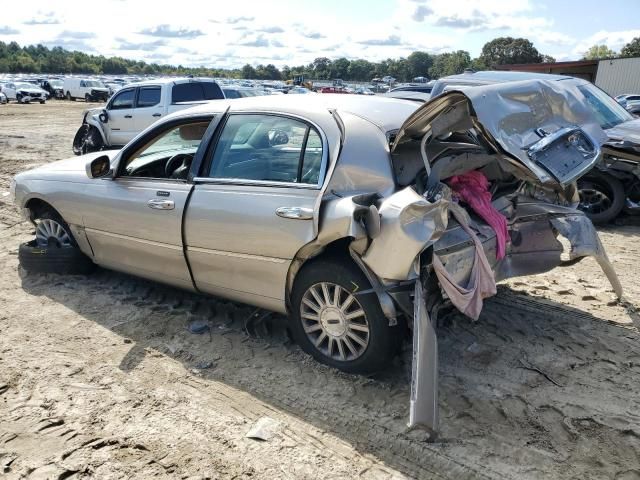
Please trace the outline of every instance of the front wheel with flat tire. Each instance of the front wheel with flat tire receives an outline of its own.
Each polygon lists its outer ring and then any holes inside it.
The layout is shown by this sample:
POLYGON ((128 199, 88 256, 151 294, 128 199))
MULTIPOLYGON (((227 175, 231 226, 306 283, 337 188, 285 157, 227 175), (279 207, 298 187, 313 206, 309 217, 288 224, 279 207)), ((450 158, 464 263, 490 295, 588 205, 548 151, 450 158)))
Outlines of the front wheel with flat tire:
POLYGON ((625 206, 625 196, 624 186, 621 181, 606 173, 594 171, 577 180, 579 197, 579 202, 578 209, 584 212, 591 221, 595 224, 605 224, 615 219, 625 206))
POLYGON ((72 235, 68 226, 60 216, 48 209, 35 214, 36 236, 34 240, 20 245, 18 254, 21 267, 29 272, 38 273, 79 274, 87 274, 95 269, 95 265, 78 247, 72 235))
POLYGON ((389 320, 384 316, 377 297, 375 293, 358 294, 372 288, 360 269, 352 261, 314 260, 299 272, 291 296, 291 329, 294 338, 301 348, 320 362, 350 373, 371 373, 387 367, 398 350, 402 337, 401 326, 389 326, 389 320))
POLYGON ((95 127, 85 123, 80 127, 75 136, 73 142, 73 152, 77 155, 84 155, 84 154, 98 151, 102 149, 104 145, 102 138, 99 131, 95 127))

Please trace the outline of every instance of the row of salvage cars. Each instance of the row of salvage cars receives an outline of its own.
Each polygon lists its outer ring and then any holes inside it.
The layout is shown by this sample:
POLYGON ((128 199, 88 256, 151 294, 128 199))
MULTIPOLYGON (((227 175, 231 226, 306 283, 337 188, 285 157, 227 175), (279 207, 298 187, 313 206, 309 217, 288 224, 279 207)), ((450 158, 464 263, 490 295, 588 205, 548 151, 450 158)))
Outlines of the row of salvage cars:
POLYGON ((215 101, 168 115, 138 135, 121 150, 97 152, 46 165, 17 175, 11 187, 16 204, 36 227, 35 239, 20 246, 19 259, 26 271, 87 274, 96 264, 195 291, 223 297, 289 315, 292 334, 300 347, 319 361, 347 372, 366 373, 386 367, 409 332, 414 346, 410 425, 438 429, 437 339, 434 324, 439 311, 452 305, 475 321, 479 316, 483 299, 496 293, 495 283, 506 278, 540 273, 591 256, 599 263, 619 298, 623 291, 591 221, 578 209, 576 181, 600 161, 606 136, 591 111, 571 87, 558 82, 534 80, 448 91, 424 104, 389 98, 341 95, 275 96, 215 101), (565 258, 558 237, 564 237, 572 247, 565 258))

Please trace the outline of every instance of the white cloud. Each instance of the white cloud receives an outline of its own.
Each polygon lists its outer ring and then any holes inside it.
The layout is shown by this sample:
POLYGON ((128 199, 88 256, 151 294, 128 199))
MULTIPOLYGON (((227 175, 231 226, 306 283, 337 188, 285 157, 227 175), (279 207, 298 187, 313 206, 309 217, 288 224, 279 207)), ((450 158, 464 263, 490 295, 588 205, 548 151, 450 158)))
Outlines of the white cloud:
POLYGON ((608 31, 602 30, 595 33, 578 43, 571 52, 574 56, 582 56, 592 45, 604 45, 617 52, 634 38, 640 36, 640 29, 635 30, 617 31, 608 31))
POLYGON ((180 0, 180 8, 150 7, 148 2, 100 0, 100 21, 87 21, 85 0, 64 0, 52 11, 51 0, 30 0, 28 10, 13 9, 10 24, 0 23, 0 35, 24 45, 40 43, 107 55, 117 55, 138 60, 159 61, 166 63, 231 68, 246 64, 273 63, 278 66, 306 64, 321 56, 359 58, 375 61, 409 55, 412 51, 421 50, 433 53, 462 49, 476 56, 484 43, 498 36, 528 37, 541 53, 549 53, 559 58, 577 58, 594 43, 604 43, 617 50, 640 31, 615 31, 587 32, 580 38, 573 38, 550 18, 549 10, 541 9, 534 0, 399 0, 386 0, 384 14, 372 13, 347 1, 339 12, 320 3, 303 4, 295 0, 280 0, 277 7, 261 0, 224 3, 224 9, 208 0, 180 0))

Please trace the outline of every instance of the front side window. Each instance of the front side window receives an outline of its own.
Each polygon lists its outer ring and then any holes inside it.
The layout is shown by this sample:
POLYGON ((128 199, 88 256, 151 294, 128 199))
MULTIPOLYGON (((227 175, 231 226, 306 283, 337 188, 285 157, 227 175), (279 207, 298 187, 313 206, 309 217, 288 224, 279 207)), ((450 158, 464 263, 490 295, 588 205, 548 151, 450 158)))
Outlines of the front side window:
POLYGON ((210 122, 206 121, 196 121, 178 125, 162 131, 157 135, 124 159, 124 164, 121 171, 121 176, 130 177, 140 177, 170 179, 186 179, 192 161, 210 122))
POLYGON ((134 97, 135 91, 134 89, 120 91, 113 99, 111 103, 110 109, 113 110, 124 109, 128 109, 133 108, 134 97))
POLYGON ((142 108, 154 106, 160 103, 161 91, 161 87, 140 87, 138 95, 137 107, 142 108))
POLYGON ((209 176, 214 178, 309 184, 317 185, 319 181, 323 155, 323 147, 320 135, 315 128, 302 121, 275 115, 238 114, 230 116, 222 132, 215 151, 209 176))

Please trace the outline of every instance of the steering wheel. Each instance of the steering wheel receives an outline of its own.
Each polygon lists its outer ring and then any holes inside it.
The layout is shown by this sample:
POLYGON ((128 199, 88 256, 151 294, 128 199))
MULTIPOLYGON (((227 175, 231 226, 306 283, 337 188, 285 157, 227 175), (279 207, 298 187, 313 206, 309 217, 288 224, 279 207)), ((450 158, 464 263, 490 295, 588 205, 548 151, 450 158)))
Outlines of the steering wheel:
POLYGON ((193 157, 193 154, 185 153, 179 153, 172 156, 166 161, 165 166, 165 178, 171 178, 171 174, 178 168, 184 165, 188 158, 190 161, 193 157))

